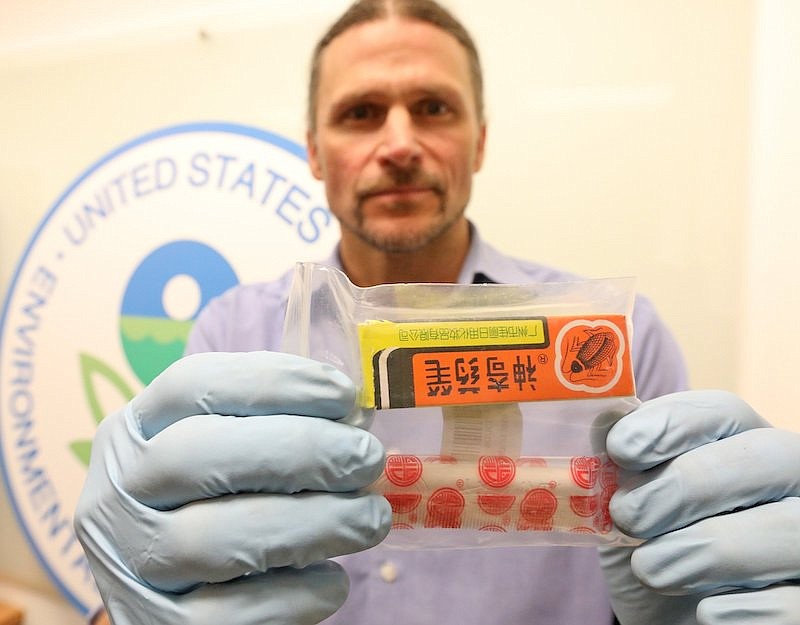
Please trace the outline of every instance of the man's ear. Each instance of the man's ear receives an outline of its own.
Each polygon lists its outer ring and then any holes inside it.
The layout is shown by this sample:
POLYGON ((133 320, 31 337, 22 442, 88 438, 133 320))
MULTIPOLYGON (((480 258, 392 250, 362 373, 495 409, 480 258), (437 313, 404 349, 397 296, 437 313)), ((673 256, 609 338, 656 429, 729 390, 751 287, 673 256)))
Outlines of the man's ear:
POLYGON ((306 134, 306 142, 308 162, 312 174, 316 179, 321 180, 322 178, 322 171, 318 157, 318 152, 314 135, 309 129, 306 134))
POLYGON ((487 126, 485 122, 482 122, 479 128, 479 132, 477 141, 475 157, 473 165, 473 172, 477 172, 481 169, 484 157, 485 149, 487 126))

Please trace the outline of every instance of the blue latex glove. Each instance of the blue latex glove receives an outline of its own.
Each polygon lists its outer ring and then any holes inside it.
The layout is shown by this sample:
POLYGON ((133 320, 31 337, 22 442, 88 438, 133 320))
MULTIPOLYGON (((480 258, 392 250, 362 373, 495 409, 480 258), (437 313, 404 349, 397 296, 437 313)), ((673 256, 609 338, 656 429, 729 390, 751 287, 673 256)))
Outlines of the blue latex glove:
POLYGON ((338 421, 354 409, 355 389, 350 380, 332 367, 292 355, 258 352, 197 354, 178 361, 119 412, 104 419, 96 434, 88 476, 76 512, 76 530, 88 557, 104 602, 115 625, 191 624, 196 625, 315 624, 335 611, 347 597, 348 576, 329 557, 366 549, 382 540, 390 527, 391 511, 385 498, 357 491, 378 477, 383 467, 383 447, 370 433, 338 421))
POLYGON ((610 587, 614 609, 622 625, 800 625, 800 435, 771 427, 744 402, 732 394, 719 391, 694 391, 665 396, 643 404, 621 420, 609 432, 606 443, 609 455, 622 467, 634 472, 613 497, 610 506, 613 520, 626 533, 648 540, 635 549, 602 548, 601 557, 610 587))

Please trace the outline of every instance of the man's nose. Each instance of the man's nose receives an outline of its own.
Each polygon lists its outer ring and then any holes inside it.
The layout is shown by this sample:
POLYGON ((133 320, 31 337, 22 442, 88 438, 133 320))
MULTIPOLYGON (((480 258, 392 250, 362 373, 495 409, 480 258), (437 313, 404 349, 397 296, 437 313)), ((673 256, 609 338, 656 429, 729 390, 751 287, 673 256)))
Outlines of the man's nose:
POLYGON ((407 167, 418 161, 421 155, 421 151, 413 118, 410 111, 402 107, 394 107, 389 110, 386 116, 382 130, 381 141, 377 154, 379 160, 382 164, 393 165, 399 167, 407 167))

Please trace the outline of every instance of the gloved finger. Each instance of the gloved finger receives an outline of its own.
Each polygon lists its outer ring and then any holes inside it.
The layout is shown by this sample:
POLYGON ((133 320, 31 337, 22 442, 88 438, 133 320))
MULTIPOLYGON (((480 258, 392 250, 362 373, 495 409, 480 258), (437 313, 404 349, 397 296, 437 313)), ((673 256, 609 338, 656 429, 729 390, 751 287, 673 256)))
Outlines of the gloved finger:
POLYGON ((383 467, 384 450, 378 439, 368 432, 340 422, 296 416, 256 416, 245 418, 201 415, 185 418, 162 431, 143 445, 139 461, 119 476, 122 489, 147 506, 163 510, 178 507, 192 501, 236 493, 253 492, 295 493, 304 490, 340 492, 352 491, 367 486, 379 476, 383 467))
POLYGON ((301 569, 273 569, 264 574, 245 577, 223 584, 204 585, 186 594, 175 597, 180 612, 185 616, 182 622, 194 625, 218 625, 222 623, 241 625, 309 625, 317 623, 335 612, 344 602, 348 594, 349 584, 346 574, 338 564, 331 562, 323 562, 301 569))
POLYGON ((643 584, 664 594, 681 595, 715 592, 739 588, 760 588, 800 578, 800 498, 792 497, 728 514, 707 518, 688 527, 655 538, 636 548, 631 559, 632 571, 643 584))
POLYGON ((800 586, 793 584, 785 584, 754 591, 736 592, 710 596, 702 600, 698 605, 697 618, 700 625, 800 625, 800 586))
POLYGON ((262 575, 246 577, 223 585, 206 585, 181 598, 182 607, 187 613, 187 623, 207 623, 211 625, 230 623, 233 614, 236 625, 261 625, 265 622, 290 625, 314 624, 334 613, 343 603, 348 594, 349 584, 346 574, 337 563, 326 562, 313 565, 301 570, 291 568, 272 570, 262 575))
POLYGON ((622 418, 611 428, 606 441, 608 453, 614 462, 623 468, 639 471, 648 469, 696 447, 751 429, 770 426, 749 405, 734 394, 723 391, 687 391, 663 396, 646 402, 622 418))
POLYGON ((130 404, 142 436, 148 439, 172 424, 188 416, 200 414, 216 414, 238 416, 281 414, 294 414, 338 419, 347 416, 355 407, 355 386, 346 375, 329 365, 290 354, 261 351, 244 353, 200 353, 177 360, 148 385, 130 404))
POLYGON ((622 483, 610 502, 609 509, 614 522, 627 534, 641 538, 648 538, 683 527, 697 520, 740 508, 800 495, 800 435, 772 428, 760 428, 747 431, 695 448, 660 466, 636 475, 622 483))
POLYGON ((368 494, 333 494, 309 492, 293 495, 237 495, 196 502, 179 509, 150 515, 151 528, 141 538, 144 544, 137 544, 132 540, 125 544, 122 556, 131 571, 161 591, 182 592, 199 583, 224 582, 248 574, 264 572, 272 568, 288 567, 303 568, 314 562, 372 547, 385 537, 391 525, 391 508, 383 496, 368 494))
POLYGON ((696 608, 701 597, 693 595, 685 596, 669 596, 655 592, 643 585, 633 573, 630 564, 633 548, 599 545, 598 550, 601 563, 610 591, 610 599, 613 611, 621 623, 628 625, 643 623, 648 624, 668 623, 672 625, 695 623, 696 608))

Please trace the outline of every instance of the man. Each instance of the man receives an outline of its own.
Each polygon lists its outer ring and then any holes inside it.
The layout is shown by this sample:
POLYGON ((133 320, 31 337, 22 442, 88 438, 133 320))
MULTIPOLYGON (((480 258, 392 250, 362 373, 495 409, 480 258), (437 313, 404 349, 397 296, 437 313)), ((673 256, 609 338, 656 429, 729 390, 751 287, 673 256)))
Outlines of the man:
MULTIPOLYGON (((800 557, 780 548, 790 518, 796 520, 795 437, 774 430, 738 400, 721 393, 686 393, 657 398, 619 421, 606 442, 613 459, 639 474, 611 503, 615 522, 632 535, 650 540, 635 551, 607 547, 602 554, 605 579, 595 551, 585 548, 386 552, 377 546, 387 533, 391 513, 384 499, 360 491, 381 472, 383 448, 372 435, 340 422, 353 408, 355 389, 350 381, 330 367, 268 350, 278 349, 289 276, 274 283, 239 288, 211 303, 196 324, 187 352, 208 352, 184 358, 156 380, 124 410, 105 419, 98 432, 88 479, 76 516, 76 526, 114 623, 315 623, 335 612, 329 623, 611 623, 609 597, 622 624, 786 622, 800 599, 790 580, 800 577, 800 557), (767 452, 778 461, 765 470, 740 470, 767 452), (763 527, 758 550, 743 541, 763 527), (727 590, 763 587, 766 591, 723 594, 727 590), (325 560, 341 555, 340 566, 325 560)), ((570 279, 563 272, 505 257, 482 241, 465 217, 473 173, 481 168, 486 137, 480 67, 473 42, 458 21, 430 0, 367 0, 354 4, 320 41, 314 56, 309 93, 308 154, 313 174, 324 181, 330 208, 341 224, 341 241, 330 263, 341 267, 355 284, 365 286, 391 282, 532 282, 570 279)), ((646 400, 685 388, 685 376, 678 349, 646 300, 636 301, 634 356, 639 395, 646 400)))

